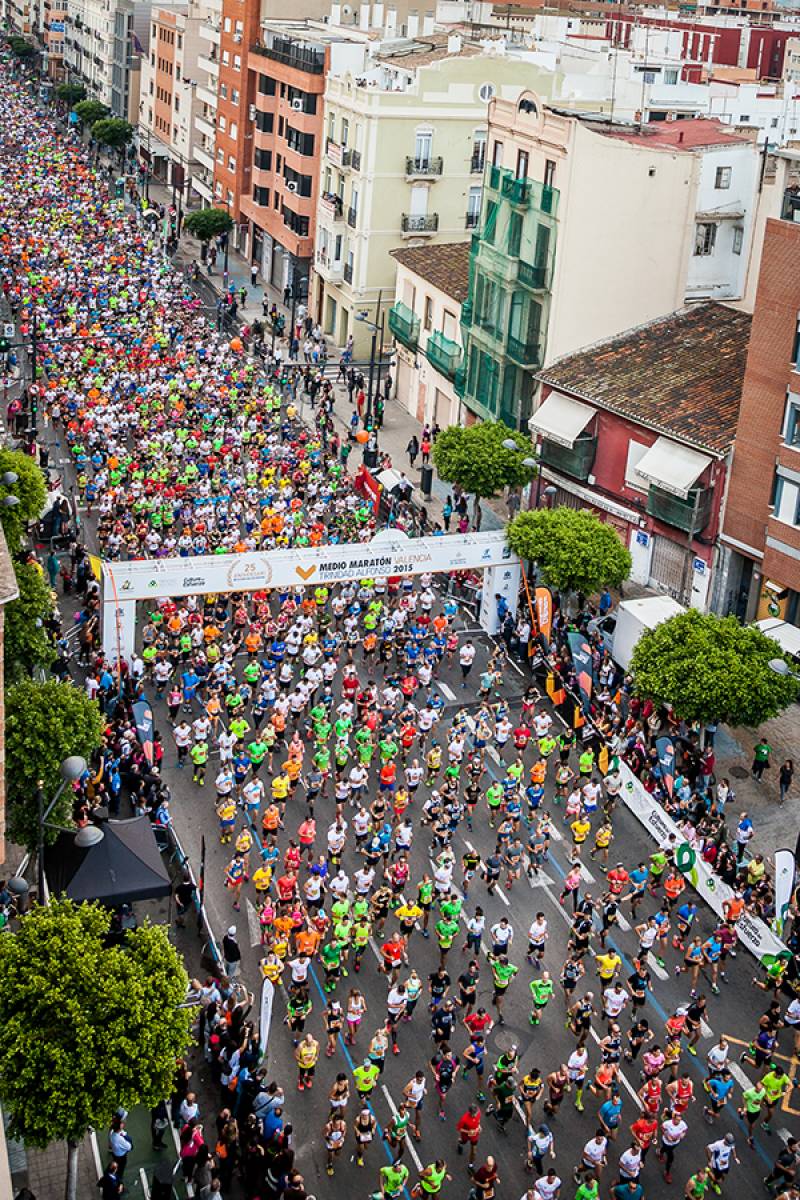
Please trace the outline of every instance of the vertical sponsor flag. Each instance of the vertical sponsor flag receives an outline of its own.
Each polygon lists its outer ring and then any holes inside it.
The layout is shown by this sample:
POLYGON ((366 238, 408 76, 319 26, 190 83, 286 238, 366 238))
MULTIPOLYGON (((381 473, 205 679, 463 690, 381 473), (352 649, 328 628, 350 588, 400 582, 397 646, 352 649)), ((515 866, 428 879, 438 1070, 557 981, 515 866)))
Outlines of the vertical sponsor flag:
POLYGON ((144 700, 139 700, 133 706, 137 734, 148 763, 151 767, 154 761, 153 742, 154 723, 152 710, 148 702, 144 700))
POLYGON ((775 909, 776 915, 774 923, 775 932, 781 937, 795 887, 796 865, 794 853, 788 849, 780 849, 775 852, 775 909))
POLYGON ((669 798, 673 796, 675 760, 675 749, 671 738, 665 736, 657 739, 656 745, 660 770, 669 798))
POLYGON ((582 704, 584 713, 588 712, 592 691, 592 653, 588 642, 582 634, 575 632, 570 632, 567 636, 580 691, 582 704))
POLYGON ((558 681, 555 672, 550 670, 547 675, 546 686, 546 691, 553 705, 558 708, 563 704, 566 698, 566 693, 559 677, 558 681))
POLYGON ((549 589, 545 587, 536 587, 534 595, 536 622, 539 632, 545 640, 545 648, 549 647, 552 624, 552 595, 549 589))

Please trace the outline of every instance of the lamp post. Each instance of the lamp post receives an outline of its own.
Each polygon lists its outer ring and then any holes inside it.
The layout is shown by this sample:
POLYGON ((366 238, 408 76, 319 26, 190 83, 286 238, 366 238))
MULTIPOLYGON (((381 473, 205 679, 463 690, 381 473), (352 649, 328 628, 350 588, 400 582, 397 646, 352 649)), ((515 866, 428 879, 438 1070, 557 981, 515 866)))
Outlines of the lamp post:
POLYGON ((767 664, 769 669, 774 673, 785 678, 791 678, 796 681, 800 682, 800 674, 792 671, 787 662, 783 659, 772 659, 767 664))
MULTIPOLYGON (((47 820, 67 787, 80 779, 87 770, 87 763, 82 756, 74 755, 68 757, 61 763, 60 772, 62 780, 49 804, 45 807, 44 793, 41 786, 37 786, 38 838, 37 871, 40 904, 45 902, 45 883, 44 860, 45 829, 50 828, 65 832, 72 832, 47 820)), ((102 829, 95 825, 90 825, 75 831, 75 844, 80 848, 88 848, 100 842, 104 836, 102 829)))
POLYGON ((385 314, 381 308, 382 294, 382 289, 377 299, 376 313, 377 321, 370 321, 365 310, 356 313, 355 318, 372 330, 368 383, 367 404, 364 420, 364 428, 371 428, 373 419, 373 401, 375 393, 379 390, 383 353, 385 322, 385 314), (380 335, 380 342, 378 347, 378 335, 380 335))

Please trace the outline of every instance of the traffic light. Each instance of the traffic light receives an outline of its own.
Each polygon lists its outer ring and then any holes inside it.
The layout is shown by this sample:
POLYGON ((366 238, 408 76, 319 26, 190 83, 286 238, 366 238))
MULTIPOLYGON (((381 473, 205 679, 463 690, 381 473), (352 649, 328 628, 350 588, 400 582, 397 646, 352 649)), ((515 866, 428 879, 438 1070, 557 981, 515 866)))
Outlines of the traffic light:
POLYGON ((0 354, 7 354, 9 350, 10 346, 8 339, 0 336, 0 354))

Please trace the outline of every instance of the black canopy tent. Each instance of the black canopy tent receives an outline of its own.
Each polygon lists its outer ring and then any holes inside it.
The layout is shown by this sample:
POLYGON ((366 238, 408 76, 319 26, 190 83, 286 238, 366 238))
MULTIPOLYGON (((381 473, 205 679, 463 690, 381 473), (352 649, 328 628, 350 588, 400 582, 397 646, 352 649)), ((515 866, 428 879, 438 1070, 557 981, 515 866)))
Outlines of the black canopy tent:
POLYGON ((54 844, 45 850, 45 871, 50 893, 55 897, 63 894, 75 902, 97 900, 113 908, 125 903, 168 897, 172 889, 166 866, 159 851, 151 823, 146 815, 127 820, 102 822, 104 838, 96 844, 86 849, 75 846, 74 834, 62 833, 54 844))

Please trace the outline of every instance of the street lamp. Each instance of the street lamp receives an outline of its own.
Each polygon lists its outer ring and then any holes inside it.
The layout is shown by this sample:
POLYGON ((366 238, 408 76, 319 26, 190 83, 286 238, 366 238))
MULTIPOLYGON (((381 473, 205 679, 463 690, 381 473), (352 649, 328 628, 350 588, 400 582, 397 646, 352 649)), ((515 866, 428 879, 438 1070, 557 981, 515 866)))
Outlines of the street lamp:
POLYGON ((6 487, 10 487, 17 483, 19 478, 17 474, 13 471, 7 471, 0 478, 0 482, 6 487))
POLYGON ((367 405, 364 421, 365 428, 371 428, 373 415, 373 381, 375 392, 379 390, 381 369, 383 356, 384 328, 385 315, 381 307, 382 295, 381 289, 377 303, 377 315, 379 315, 379 322, 369 320, 366 309, 355 313, 355 319, 364 324, 372 330, 371 348, 369 370, 367 405), (380 333, 380 343, 378 351, 377 370, 377 377, 375 377, 376 357, 376 346, 378 335, 380 333))
POLYGON ((99 843, 104 837, 103 830, 95 825, 90 825, 77 830, 67 830, 47 820, 67 787, 80 779, 88 769, 86 761, 82 756, 72 755, 63 760, 60 769, 62 780, 49 804, 45 807, 42 786, 37 786, 38 832, 38 840, 37 871, 40 903, 44 902, 45 887, 44 882, 44 851, 45 829, 49 828, 64 832, 75 832, 75 845, 82 849, 86 849, 99 843))
POLYGON ((791 678, 800 682, 800 675, 792 671, 787 662, 783 659, 773 659, 768 662, 768 668, 774 673, 785 678, 791 678))
POLYGON ((509 438, 505 438, 501 444, 504 449, 511 451, 515 451, 519 450, 519 447, 515 440, 509 438))

